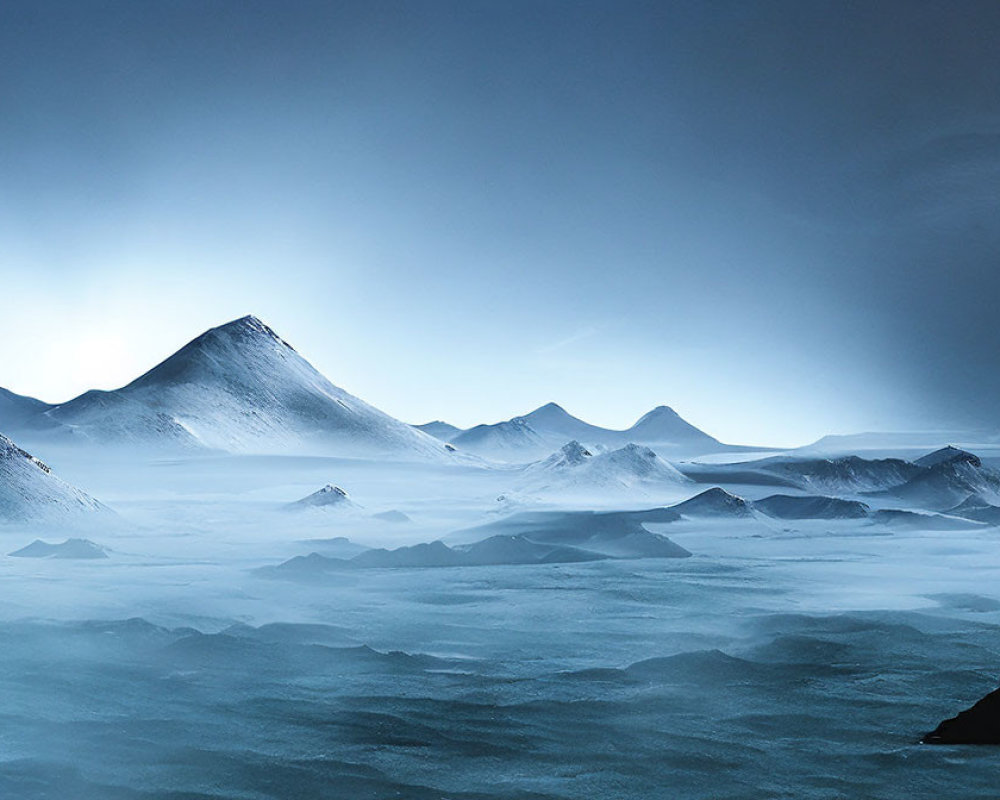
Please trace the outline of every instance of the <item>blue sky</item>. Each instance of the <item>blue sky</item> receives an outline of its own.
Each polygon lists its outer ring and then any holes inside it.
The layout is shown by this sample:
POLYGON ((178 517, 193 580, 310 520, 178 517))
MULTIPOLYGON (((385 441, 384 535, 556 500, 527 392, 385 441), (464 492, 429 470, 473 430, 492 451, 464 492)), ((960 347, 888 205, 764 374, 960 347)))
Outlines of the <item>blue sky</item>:
POLYGON ((1000 64, 995 49, 1000 13, 994 3, 586 3, 32 2, 6 2, 0 11, 0 267, 5 302, 0 321, 0 385, 50 401, 125 383, 207 327, 253 312, 267 321, 336 383, 408 422, 440 418, 462 425, 505 418, 553 399, 595 423, 624 427, 654 405, 667 404, 710 433, 728 441, 795 444, 832 432, 991 423, 998 333, 993 309, 1000 238, 1000 64))

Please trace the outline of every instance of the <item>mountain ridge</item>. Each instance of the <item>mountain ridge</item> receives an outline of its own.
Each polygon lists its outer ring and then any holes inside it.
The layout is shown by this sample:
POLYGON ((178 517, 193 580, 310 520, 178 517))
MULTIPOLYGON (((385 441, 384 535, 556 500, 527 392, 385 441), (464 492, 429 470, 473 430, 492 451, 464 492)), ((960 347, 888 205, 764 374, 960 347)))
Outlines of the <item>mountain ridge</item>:
POLYGON ((44 410, 43 416, 89 442, 105 445, 136 445, 187 451, 210 450, 241 453, 315 452, 330 455, 392 455, 404 458, 446 459, 446 449, 436 440, 412 428, 331 383, 270 327, 252 314, 207 330, 123 387, 111 391, 90 390, 69 401, 44 410))

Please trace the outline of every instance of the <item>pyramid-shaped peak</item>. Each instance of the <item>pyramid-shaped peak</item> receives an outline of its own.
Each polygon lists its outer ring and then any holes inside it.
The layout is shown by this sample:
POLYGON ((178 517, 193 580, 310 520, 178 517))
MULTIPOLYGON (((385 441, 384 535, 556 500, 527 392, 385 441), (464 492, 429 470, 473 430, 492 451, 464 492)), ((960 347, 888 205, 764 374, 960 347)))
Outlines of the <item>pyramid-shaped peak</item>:
POLYGON ((221 333, 236 336, 250 337, 259 336, 265 337, 288 347, 292 347, 284 340, 269 326, 259 318, 253 315, 247 315, 211 329, 204 334, 221 333))
POLYGON ((543 405, 526 415, 524 416, 571 416, 565 409, 555 402, 550 402, 543 405))
POLYGON ((640 418, 639 422, 647 421, 659 418, 676 418, 680 416, 671 407, 664 405, 660 405, 645 414, 640 418))
POLYGON ((703 444, 718 443, 715 439, 692 425, 685 420, 669 406, 660 405, 645 414, 626 433, 635 441, 646 442, 698 443, 703 444))
POLYGON ((354 505, 350 500, 346 491, 339 487, 332 484, 328 484, 315 492, 295 502, 288 504, 287 508, 296 509, 315 507, 353 507, 354 505))
POLYGON ((978 456, 974 454, 956 447, 950 445, 945 447, 917 459, 914 463, 920 466, 927 467, 934 467, 943 464, 950 464, 958 462, 965 462, 977 467, 981 467, 982 463, 978 456))

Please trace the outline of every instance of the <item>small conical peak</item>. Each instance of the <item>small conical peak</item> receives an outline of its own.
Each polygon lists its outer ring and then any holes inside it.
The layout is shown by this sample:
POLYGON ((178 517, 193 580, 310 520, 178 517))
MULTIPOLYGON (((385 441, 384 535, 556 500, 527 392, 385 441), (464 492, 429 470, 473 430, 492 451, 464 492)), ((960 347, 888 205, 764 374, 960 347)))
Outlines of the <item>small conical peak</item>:
POLYGON ((750 504, 743 498, 732 494, 719 487, 713 487, 704 491, 697 495, 672 507, 683 514, 700 514, 715 515, 728 513, 746 517, 750 512, 750 504))
POLYGON ((22 459, 32 464, 46 473, 51 473, 51 469, 44 463, 29 453, 18 446, 12 440, 0 433, 0 460, 7 460, 22 459))
POLYGON ((570 416, 566 410, 555 402, 549 402, 537 408, 525 416, 570 416))
POLYGON ((592 452, 587 449, 577 441, 574 440, 567 443, 561 447, 560 451, 566 463, 577 464, 583 463, 587 459, 592 457, 592 452))
POLYGON ((639 422, 656 418, 665 417, 670 417, 674 418, 680 416, 671 407, 664 405, 659 405, 641 417, 639 422))
POLYGON ((339 487, 331 484, 327 484, 316 493, 321 495, 326 494, 332 494, 347 498, 347 492, 339 487))

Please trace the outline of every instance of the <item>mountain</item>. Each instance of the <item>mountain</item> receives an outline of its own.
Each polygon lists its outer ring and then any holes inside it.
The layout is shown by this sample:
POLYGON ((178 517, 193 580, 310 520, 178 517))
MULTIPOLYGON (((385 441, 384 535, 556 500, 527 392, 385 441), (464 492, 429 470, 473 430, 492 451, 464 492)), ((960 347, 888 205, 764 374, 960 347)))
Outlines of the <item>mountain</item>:
POLYGON ((713 452, 744 449, 723 444, 688 423, 669 407, 659 406, 643 416, 630 428, 623 430, 606 429, 586 422, 570 414, 556 403, 548 403, 530 412, 500 423, 479 425, 464 431, 442 422, 433 422, 414 427, 462 449, 497 460, 524 461, 539 457, 569 441, 576 441, 588 448, 622 448, 631 442, 670 452, 671 456, 690 456, 713 452))
POLYGON ((522 418, 515 418, 511 420, 490 425, 482 424, 465 431, 454 437, 450 442, 455 448, 482 456, 503 460, 527 458, 546 452, 550 449, 550 444, 522 418))
POLYGON ((687 500, 670 507, 671 510, 686 518, 696 519, 713 518, 746 518, 752 516, 751 504, 742 498, 732 494, 719 487, 713 487, 687 500))
POLYGON ((37 539, 28 545, 9 554, 11 557, 58 559, 104 559, 108 557, 107 552, 105 548, 87 539, 75 538, 70 538, 61 543, 50 543, 37 539))
POLYGON ((593 458, 594 454, 577 441, 573 440, 564 445, 557 451, 546 458, 528 465, 525 470, 526 473, 542 473, 572 469, 581 466, 593 458))
POLYGON ((871 507, 861 502, 830 497, 809 496, 773 495, 753 502, 754 508, 771 517, 782 519, 822 519, 826 520, 839 519, 855 519, 867 517, 871 507))
POLYGON ((250 315, 210 330, 125 387, 112 391, 92 391, 45 411, 44 415, 94 442, 186 450, 205 448, 230 452, 257 453, 311 452, 344 456, 389 455, 406 459, 446 458, 443 444, 395 419, 332 384, 264 323, 250 315))
POLYGON ((289 510, 324 509, 352 509, 357 507, 349 498, 347 492, 339 487, 328 484, 327 485, 313 493, 297 501, 288 504, 284 507, 289 510))
POLYGON ((651 532, 644 527, 644 523, 669 523, 680 519, 679 515, 670 509, 654 508, 641 511, 591 512, 575 511, 522 512, 494 522, 464 531, 466 535, 477 533, 499 536, 521 537, 534 543, 579 549, 611 558, 686 558, 692 554, 664 536, 651 532))
POLYGON ((617 450, 593 454, 574 440, 563 446, 560 450, 543 460, 530 465, 525 469, 517 488, 521 491, 536 492, 552 491, 619 492, 626 491, 661 490, 666 486, 676 486, 689 483, 689 479, 647 447, 631 443, 617 450))
POLYGON ((854 455, 835 459, 769 459, 763 468, 792 481, 804 490, 849 494, 876 491, 899 485, 911 479, 921 471, 918 466, 901 459, 864 459, 854 455))
POLYGON ((660 444, 679 446, 695 445, 710 449, 722 446, 720 442, 684 420, 669 406, 659 406, 644 415, 630 428, 624 432, 629 440, 653 445, 660 444))
POLYGON ((829 459, 780 456, 729 464, 698 464, 684 465, 684 473, 698 482, 786 486, 806 491, 839 494, 856 494, 881 490, 901 485, 923 471, 921 467, 901 459, 866 459, 853 456, 829 459))
POLYGON ((451 424, 438 420, 432 422, 411 426, 418 430, 444 442, 449 442, 455 437, 463 432, 463 430, 451 424))
POLYGON ((979 457, 971 453, 949 446, 917 459, 914 463, 920 470, 914 477, 902 484, 880 493, 905 500, 913 505, 936 510, 945 510, 965 501, 971 495, 975 495, 989 502, 1000 502, 1000 474, 983 465, 979 457))
POLYGON ((970 495, 967 499, 958 505, 946 510, 947 514, 961 517, 967 519, 986 523, 993 526, 1000 526, 1000 507, 990 503, 978 495, 970 495))
POLYGON ((113 514, 106 507, 82 491, 66 483, 55 476, 47 465, 20 448, 0 433, 0 521, 69 521, 74 518, 82 518, 92 514, 113 514))
POLYGON ((53 406, 31 397, 16 394, 6 389, 0 388, 0 429, 10 432, 47 424, 53 425, 42 415, 53 406))
POLYGON ((978 468, 982 468, 982 462, 979 457, 967 451, 949 445, 917 459, 913 463, 922 467, 932 468, 941 465, 950 465, 966 463, 978 468))
POLYGON ((829 435, 796 450, 800 453, 807 454, 839 455, 856 453, 864 451, 919 451, 939 447, 950 441, 985 442, 994 441, 995 435, 988 432, 949 430, 951 431, 897 432, 871 432, 841 435, 829 435))
POLYGON ((586 422, 570 414, 558 404, 550 402, 521 417, 535 430, 542 435, 563 441, 572 440, 584 441, 591 444, 601 444, 612 445, 617 444, 621 433, 599 427, 586 422))

